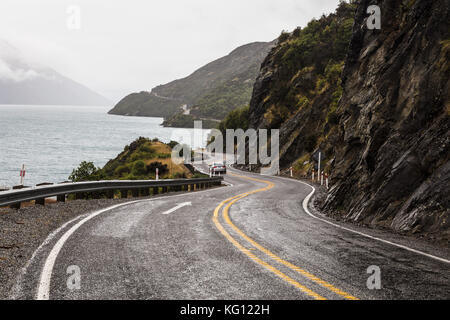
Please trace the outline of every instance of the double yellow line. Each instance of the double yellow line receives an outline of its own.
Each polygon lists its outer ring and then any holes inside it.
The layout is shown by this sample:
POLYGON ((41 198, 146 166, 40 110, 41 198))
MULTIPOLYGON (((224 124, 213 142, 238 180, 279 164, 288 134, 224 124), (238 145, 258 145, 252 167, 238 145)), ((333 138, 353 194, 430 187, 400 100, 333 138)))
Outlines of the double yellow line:
POLYGON ((237 177, 267 184, 266 187, 241 194, 225 200, 218 205, 214 210, 213 221, 218 230, 224 235, 226 239, 232 243, 236 248, 246 255, 256 263, 264 267, 288 283, 294 286, 304 293, 313 298, 319 300, 326 300, 324 297, 313 291, 285 274, 273 266, 261 259, 241 244, 226 231, 219 221, 219 213, 223 207, 222 215, 225 222, 230 227, 245 240, 255 248, 273 260, 283 265, 325 288, 340 296, 350 300, 358 300, 357 298, 335 287, 329 283, 323 280, 303 269, 298 267, 291 263, 279 257, 249 237, 232 222, 229 216, 229 210, 232 205, 238 201, 253 194, 266 191, 272 189, 275 184, 269 181, 233 174, 229 174, 237 177))

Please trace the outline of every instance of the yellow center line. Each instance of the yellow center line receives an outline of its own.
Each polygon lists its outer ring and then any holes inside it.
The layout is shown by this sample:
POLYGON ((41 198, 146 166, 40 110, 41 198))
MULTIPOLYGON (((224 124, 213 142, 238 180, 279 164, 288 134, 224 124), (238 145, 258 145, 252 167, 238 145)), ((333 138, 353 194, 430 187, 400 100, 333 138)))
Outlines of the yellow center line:
POLYGON ((298 282, 286 275, 271 265, 259 258, 248 249, 244 247, 227 232, 220 223, 218 219, 219 217, 219 212, 223 205, 235 198, 240 199, 240 195, 228 199, 221 202, 214 212, 213 220, 217 228, 225 237, 228 240, 239 250, 246 255, 256 263, 264 267, 285 281, 294 286, 303 292, 317 300, 327 300, 315 292, 304 286, 298 282))
MULTIPOLYGON (((344 291, 337 288, 307 271, 281 258, 262 246, 258 243, 249 237, 241 230, 233 224, 229 216, 229 210, 232 205, 238 201, 252 194, 269 190, 273 188, 275 184, 269 181, 243 176, 233 174, 229 174, 234 176, 267 184, 267 187, 259 189, 229 198, 220 204, 216 209, 214 213, 214 221, 217 227, 228 240, 234 244, 233 241, 238 242, 228 234, 219 223, 218 218, 220 209, 226 204, 227 204, 223 210, 223 217, 226 223, 243 238, 252 245, 275 261, 280 263, 310 280, 335 293, 349 300, 359 300, 357 298, 344 291)), ((280 271, 274 268, 278 272, 284 276, 281 276, 275 272, 274 272, 282 278, 292 284, 290 280, 295 281, 280 272, 280 271), (286 277, 290 279, 289 281, 284 278, 286 277)), ((315 297, 315 296, 311 294, 311 290, 297 283, 301 287, 306 288, 308 292, 301 290, 315 297)), ((246 252, 242 251, 245 253, 249 256, 246 252)), ((269 268, 269 270, 274 271, 269 268)), ((324 298, 319 296, 320 298, 324 298)))

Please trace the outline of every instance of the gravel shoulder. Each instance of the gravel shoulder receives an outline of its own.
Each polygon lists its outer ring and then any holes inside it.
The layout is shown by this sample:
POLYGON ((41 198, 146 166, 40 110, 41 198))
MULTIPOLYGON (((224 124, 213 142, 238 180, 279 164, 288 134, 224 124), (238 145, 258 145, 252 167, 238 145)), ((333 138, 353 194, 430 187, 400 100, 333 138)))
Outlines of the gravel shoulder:
MULTIPOLYGON (((0 208, 0 299, 7 299, 13 286, 14 286, 18 273, 31 258, 36 249, 42 244, 50 233, 65 223, 81 215, 121 203, 136 200, 132 198, 120 199, 81 200, 71 201, 64 203, 59 203, 49 204, 44 207, 39 205, 27 207, 17 210, 5 208, 0 208)), ((137 198, 140 200, 146 199, 144 198, 137 198)))

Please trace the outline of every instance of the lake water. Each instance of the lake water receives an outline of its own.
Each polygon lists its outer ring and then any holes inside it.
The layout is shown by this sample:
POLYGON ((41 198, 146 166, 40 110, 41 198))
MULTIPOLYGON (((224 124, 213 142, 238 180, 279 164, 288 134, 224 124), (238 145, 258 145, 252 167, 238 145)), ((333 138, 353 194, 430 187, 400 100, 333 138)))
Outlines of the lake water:
POLYGON ((164 142, 172 140, 189 144, 195 148, 204 147, 208 130, 203 130, 203 137, 194 138, 192 129, 161 128, 162 118, 127 117, 108 115, 107 111, 111 108, 99 107, 21 106, 0 106, 0 186, 10 186, 20 184, 20 169, 23 163, 26 167, 25 185, 33 185, 44 182, 61 182, 67 180, 73 169, 77 167, 82 161, 91 161, 101 167, 110 159, 115 158, 126 146, 139 137, 157 138, 164 142))

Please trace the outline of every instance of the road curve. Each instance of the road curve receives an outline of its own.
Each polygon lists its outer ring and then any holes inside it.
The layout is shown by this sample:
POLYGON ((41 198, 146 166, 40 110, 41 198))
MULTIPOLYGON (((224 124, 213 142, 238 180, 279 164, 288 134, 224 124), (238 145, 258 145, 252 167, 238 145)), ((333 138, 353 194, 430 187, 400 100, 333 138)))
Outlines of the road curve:
POLYGON ((448 299, 450 290, 450 271, 449 264, 328 224, 307 214, 302 205, 303 201, 311 192, 311 187, 294 180, 255 175, 232 170, 225 179, 231 186, 203 191, 165 196, 116 206, 107 210, 87 214, 62 227, 40 247, 19 279, 14 294, 14 298, 67 299, 290 299, 448 299), (367 283, 369 276, 367 269, 372 266, 380 267, 381 289, 369 289, 367 283), (75 289, 67 284, 74 279, 71 266, 76 266, 80 272, 80 287, 75 289))

